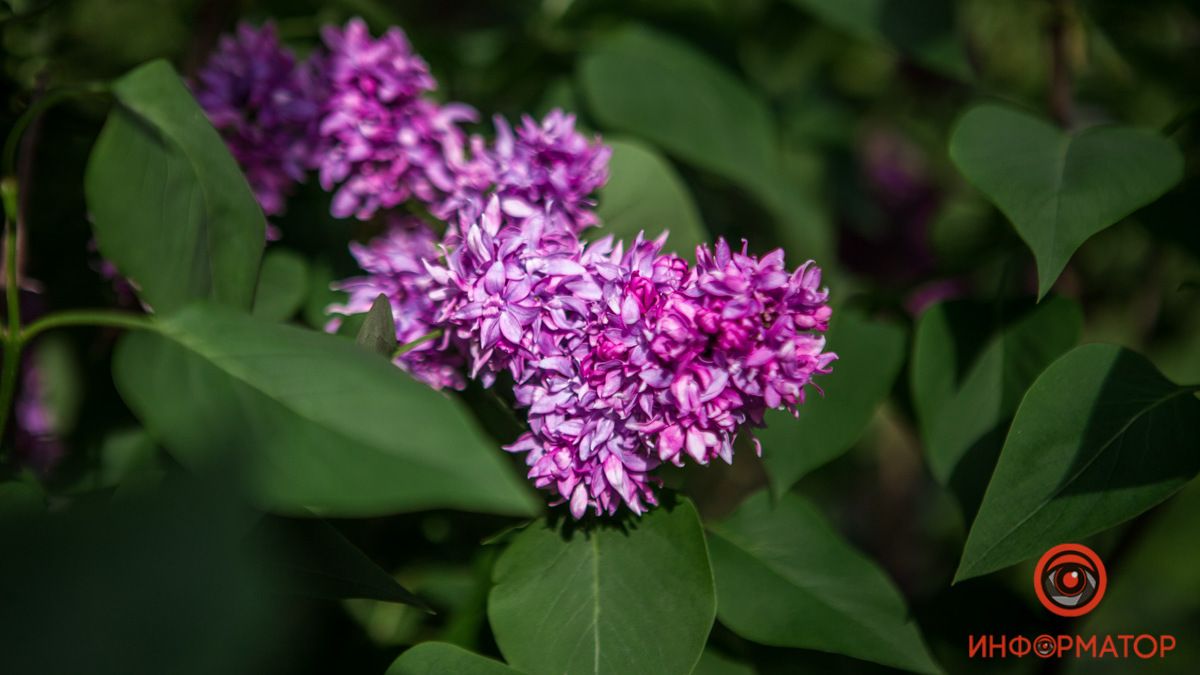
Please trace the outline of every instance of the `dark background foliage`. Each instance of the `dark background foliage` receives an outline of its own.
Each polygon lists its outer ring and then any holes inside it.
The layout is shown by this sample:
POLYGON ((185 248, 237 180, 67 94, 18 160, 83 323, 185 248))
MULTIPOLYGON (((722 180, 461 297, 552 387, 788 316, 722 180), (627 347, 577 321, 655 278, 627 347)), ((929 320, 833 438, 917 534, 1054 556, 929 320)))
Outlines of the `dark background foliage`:
MULTIPOLYGON (((1108 562, 1110 594, 1086 620, 1058 621, 1039 606, 1029 585, 1035 551, 977 564, 981 574, 952 584, 975 515, 989 511, 983 488, 1040 457, 1040 445, 993 472, 1011 421, 1038 374, 1075 344, 1114 343, 1142 354, 1172 383, 1200 383, 1200 123, 1200 8, 1181 0, 862 0, 547 0, 543 2, 332 0, 12 0, 0 4, 3 63, 0 120, 7 129, 33 100, 61 86, 114 78, 153 58, 166 58, 187 76, 237 20, 275 21, 288 44, 302 53, 316 45, 318 26, 361 14, 376 32, 401 25, 440 81, 437 96, 510 117, 562 107, 618 146, 613 182, 642 170, 660 182, 648 193, 628 184, 601 195, 600 214, 623 235, 668 228, 683 245, 724 236, 761 252, 783 245, 793 266, 812 256, 826 269, 836 309, 829 345, 842 356, 825 398, 763 432, 764 462, 745 446, 733 465, 671 475, 668 483, 689 495, 707 524, 730 514, 754 491, 803 493, 847 541, 879 564, 902 594, 934 657, 947 672, 1122 671, 1123 662, 967 661, 968 633, 1171 633, 1180 640, 1173 658, 1135 665, 1156 672, 1193 672, 1200 659, 1200 574, 1195 563, 1200 494, 1194 484, 1154 507, 1193 475, 1197 418, 1150 420, 1141 459, 1170 475, 1125 471, 1079 492, 1148 489, 1182 477, 1164 493, 1077 534, 1108 562), (962 137, 964 111, 988 101, 1074 130, 1109 123, 1155 131, 1183 154, 1182 179, 1164 179, 1168 192, 1119 207, 1039 290, 1039 256, 1021 239, 1020 187, 995 187, 980 173, 1010 157, 1018 168, 1037 148, 1009 142, 1004 121, 984 120, 981 137, 999 140, 991 150, 962 137), (618 67, 630 53, 664 65, 658 73, 618 67), (665 90, 664 107, 638 105, 665 90)), ((19 514, 44 503, 63 514, 49 530, 15 516, 0 525, 0 573, 17 592, 0 596, 0 672, 383 672, 403 648, 435 639, 500 657, 485 606, 504 531, 524 520, 439 510, 384 516, 314 521, 252 515, 223 483, 196 481, 148 435, 112 383, 115 329, 96 328, 46 334, 31 353, 44 373, 63 453, 51 468, 7 458, 0 507, 19 514), (339 533, 437 612, 428 613, 379 579, 374 591, 351 593, 305 568, 339 533), (147 638, 132 645, 108 639, 109 631, 147 638)), ((27 317, 63 309, 130 305, 99 273, 82 185, 87 158, 111 104, 97 96, 53 107, 34 127, 20 174, 28 200, 22 304, 27 317)), ((271 289, 294 322, 319 329, 329 281, 355 274, 345 243, 370 237, 375 225, 332 220, 326 195, 310 180, 276 222, 298 264, 271 289)), ((698 672, 861 672, 886 668, 838 654, 757 644, 719 614, 698 672)), ((511 439, 513 422, 487 393, 471 390, 464 396, 497 439, 511 439)), ((1120 365, 1096 395, 1103 405, 1152 379, 1139 367, 1120 365)), ((1124 184, 1169 165, 1169 153, 1127 162, 1124 184)), ((1106 184, 1079 170, 1081 204, 1103 202, 1106 184)), ((346 577, 365 584, 356 556, 334 546, 346 577)), ((1048 404, 1090 394, 1068 387, 1041 393, 1048 404)), ((1091 362, 1063 381, 1083 382, 1091 362)))

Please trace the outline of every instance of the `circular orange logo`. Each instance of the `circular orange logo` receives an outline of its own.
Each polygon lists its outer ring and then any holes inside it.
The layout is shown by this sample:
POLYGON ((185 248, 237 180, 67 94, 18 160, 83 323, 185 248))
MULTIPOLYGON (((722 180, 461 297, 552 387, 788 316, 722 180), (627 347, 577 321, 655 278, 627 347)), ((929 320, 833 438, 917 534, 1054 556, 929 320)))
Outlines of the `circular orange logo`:
POLYGON ((1066 617, 1077 617, 1089 613, 1101 600, 1106 590, 1107 578, 1105 567, 1099 557, 1088 547, 1078 544, 1061 544, 1050 549, 1041 557, 1034 570, 1034 587, 1040 602, 1052 613, 1066 617))

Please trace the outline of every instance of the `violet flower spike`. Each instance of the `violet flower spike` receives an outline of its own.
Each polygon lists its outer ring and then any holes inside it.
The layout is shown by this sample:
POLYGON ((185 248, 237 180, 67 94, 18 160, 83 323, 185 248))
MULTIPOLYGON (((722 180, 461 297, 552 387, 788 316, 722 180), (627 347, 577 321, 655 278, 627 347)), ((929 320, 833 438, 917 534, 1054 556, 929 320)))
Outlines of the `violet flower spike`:
POLYGON ((292 52, 280 44, 273 24, 268 23, 258 28, 242 23, 234 34, 222 36, 216 50, 191 84, 197 100, 241 167, 264 213, 276 216, 284 212, 286 199, 296 184, 303 181, 317 141, 318 102, 323 95, 320 77, 314 73, 312 62, 298 65, 292 52))
POLYGON ((813 377, 829 371, 835 356, 823 350, 830 312, 817 268, 810 263, 788 273, 780 250, 757 259, 746 252, 734 253, 724 241, 698 250, 696 267, 661 251, 665 237, 651 242, 639 237, 627 251, 608 237, 585 247, 535 218, 512 216, 493 197, 479 221, 468 227, 458 247, 448 251, 444 265, 429 264, 441 309, 436 320, 469 347, 471 374, 490 386, 502 370, 512 374, 517 405, 526 410, 530 430, 505 449, 525 454, 534 486, 553 491, 578 519, 587 509, 612 514, 623 504, 638 514, 655 503, 653 470, 663 461, 682 464, 686 456, 703 465, 717 458, 732 462, 734 440, 741 429, 760 425, 766 408, 796 409, 813 377))
POLYGON ((415 54, 403 32, 394 27, 378 39, 372 38, 363 20, 354 18, 344 28, 326 27, 321 33, 328 52, 323 62, 329 94, 322 109, 319 127, 320 143, 314 159, 322 188, 333 193, 332 214, 337 217, 371 218, 378 210, 395 207, 413 197, 427 204, 439 203, 454 185, 453 166, 466 140, 458 124, 474 120, 475 112, 461 103, 442 106, 421 97, 437 86, 425 62, 415 54))

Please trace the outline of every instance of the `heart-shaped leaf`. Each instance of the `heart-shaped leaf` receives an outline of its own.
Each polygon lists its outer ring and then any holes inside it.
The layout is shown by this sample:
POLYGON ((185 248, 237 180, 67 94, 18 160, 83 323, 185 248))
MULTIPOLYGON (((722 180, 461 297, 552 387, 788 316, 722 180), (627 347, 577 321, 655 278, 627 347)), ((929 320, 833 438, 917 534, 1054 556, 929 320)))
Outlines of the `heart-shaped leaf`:
POLYGON ((1169 381, 1142 356, 1114 345, 1094 344, 1077 347, 1053 363, 1036 380, 1021 402, 964 549, 955 581, 989 573, 1037 555, 1064 541, 1075 541, 1130 519, 1170 496, 1200 471, 1200 401, 1195 398, 1196 387, 1180 387, 1169 381))
POLYGON ((158 332, 125 335, 114 354, 114 378, 123 398, 157 439, 184 464, 196 469, 238 465, 251 498, 268 509, 300 515, 367 516, 435 508, 449 508, 519 515, 534 513, 539 504, 507 463, 500 448, 479 430, 466 411, 451 399, 411 379, 389 363, 344 339, 283 324, 270 323, 216 306, 194 306, 158 322, 158 332))
POLYGON ((824 394, 811 390, 797 418, 779 411, 768 411, 765 428, 754 431, 763 446, 763 458, 772 492, 776 495, 783 494, 804 475, 847 451, 861 435, 879 405, 887 396, 903 362, 906 338, 904 329, 891 322, 869 319, 854 310, 836 311, 827 336, 829 347, 840 356, 833 366, 833 372, 816 379, 824 394))
POLYGON ((154 61, 117 80, 112 89, 118 101, 92 150, 85 179, 85 192, 100 252, 137 285, 141 298, 158 312, 174 311, 193 301, 207 298, 240 308, 249 308, 254 298, 265 235, 265 219, 247 183, 226 146, 171 66, 164 61, 154 61))
POLYGON ((709 546, 718 589, 718 613, 721 623, 748 640, 768 645, 822 650, 922 673, 939 673, 901 596, 883 571, 844 541, 812 506, 795 494, 787 494, 772 508, 770 496, 760 492, 724 521, 710 527, 709 546))
POLYGON ((535 675, 556 673, 656 673, 667 675, 690 673, 701 655, 715 616, 715 596, 702 527, 694 507, 684 500, 672 508, 658 508, 622 526, 612 523, 596 523, 590 528, 559 529, 539 520, 516 535, 495 565, 494 586, 488 599, 488 616, 498 644, 507 661, 520 670, 535 675))
POLYGON ((1052 298, 1013 317, 1005 318, 1006 307, 981 308, 975 317, 954 310, 961 308, 961 302, 935 306, 926 311, 918 325, 912 364, 914 401, 923 401, 919 408, 927 458, 933 475, 956 495, 968 522, 973 518, 1000 452, 1008 425, 1029 385, 1053 361, 1077 343, 1082 327, 1082 313, 1077 304, 1062 298, 1052 298), (957 319, 997 326, 998 331, 977 354, 961 364, 955 362, 957 349, 951 336, 964 330, 948 324, 957 319), (944 396, 935 391, 938 382, 948 383, 944 396), (936 398, 936 403, 924 403, 936 398))
POLYGON ((692 197, 683 181, 668 161, 650 146, 632 139, 609 139, 605 141, 612 149, 609 180, 600 192, 598 212, 604 226, 587 231, 592 238, 612 234, 618 239, 630 241, 641 231, 648 238, 656 237, 663 231, 670 231, 666 249, 687 257, 692 255, 697 245, 708 242, 709 238, 692 197))
POLYGON ((952 160, 969 181, 990 198, 1011 221, 1037 259, 1040 297, 1047 293, 1071 257, 1087 239, 1161 196, 1182 178, 1183 158, 1176 145, 1153 131, 1116 126, 1098 126, 1067 134, 1039 118, 1002 106, 987 104, 970 109, 956 124, 948 147, 952 160))

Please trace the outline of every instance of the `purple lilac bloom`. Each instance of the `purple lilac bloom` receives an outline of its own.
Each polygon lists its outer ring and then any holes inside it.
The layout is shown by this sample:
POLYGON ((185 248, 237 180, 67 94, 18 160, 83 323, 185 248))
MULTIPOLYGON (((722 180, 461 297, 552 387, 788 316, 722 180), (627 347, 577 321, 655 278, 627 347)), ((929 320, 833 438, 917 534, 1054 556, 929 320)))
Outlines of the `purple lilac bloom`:
POLYGON ((48 475, 65 454, 65 448, 58 432, 56 421, 45 401, 41 371, 34 365, 32 358, 23 358, 20 368, 20 386, 14 402, 14 447, 22 464, 31 468, 40 475, 48 475))
POLYGON ((607 181, 611 148, 603 145, 598 136, 590 141, 575 130, 575 116, 555 108, 540 122, 527 115, 523 116, 515 137, 505 120, 499 117, 495 119, 497 134, 494 146, 494 158, 497 168, 496 189, 505 213, 517 217, 525 217, 543 205, 549 208, 554 218, 562 221, 562 227, 575 233, 598 223, 592 208, 595 204, 588 197, 607 181))
POLYGON ((797 410, 814 375, 829 372, 836 356, 823 350, 830 312, 818 269, 809 262, 789 274, 779 250, 760 258, 731 251, 723 240, 712 250, 699 248, 694 269, 677 256, 660 253, 665 237, 651 242, 638 238, 628 250, 606 238, 587 246, 547 225, 547 219, 507 217, 494 197, 478 222, 467 228, 462 244, 448 254, 444 266, 430 264, 439 310, 437 320, 468 346, 471 375, 490 385, 501 370, 512 375, 517 404, 527 410, 530 430, 506 449, 524 453, 535 485, 555 492, 578 519, 590 507, 598 513, 614 513, 622 503, 638 514, 655 503, 652 472, 664 460, 681 466, 685 455, 704 465, 716 457, 731 462, 734 438, 742 427, 760 425, 766 408, 797 410))
MULTIPOLYGON (((401 344, 411 342, 435 330, 433 321, 437 308, 430 296, 434 283, 424 265, 437 259, 436 235, 423 221, 414 217, 394 217, 387 231, 366 245, 351 243, 351 253, 367 275, 342 281, 334 287, 350 294, 345 304, 330 306, 329 311, 342 315, 366 312, 381 292, 390 302, 396 325, 396 339, 401 344)), ((449 344, 449 335, 438 339, 425 342, 395 360, 398 365, 419 380, 436 389, 464 389, 463 360, 454 345, 449 344)), ((339 316, 332 319, 326 329, 334 332, 343 320, 339 316)))
POLYGON ((598 137, 590 140, 575 130, 575 117, 556 108, 540 122, 527 115, 522 117, 520 126, 516 130, 501 116, 494 117, 496 136, 491 148, 478 136, 472 137, 470 159, 460 152, 452 167, 455 177, 455 186, 446 199, 432 209, 435 215, 465 228, 478 219, 490 194, 499 195, 502 212, 512 218, 525 218, 536 215, 547 219, 547 226, 575 234, 598 223, 590 196, 607 181, 611 149, 603 145, 598 137))
POLYGON ((437 86, 425 62, 413 52, 403 32, 394 27, 378 39, 372 38, 363 20, 353 19, 344 28, 326 27, 321 34, 328 50, 323 67, 330 93, 323 107, 319 131, 322 140, 315 160, 323 189, 334 193, 332 212, 337 217, 355 216, 366 221, 378 210, 394 207, 412 198, 433 205, 455 186, 452 165, 466 140, 459 124, 476 119, 474 110, 462 104, 440 105, 420 97, 437 86))
POLYGON ((222 37, 216 50, 193 83, 197 99, 241 166, 264 212, 268 215, 279 215, 285 210, 285 201, 295 184, 304 180, 306 170, 311 163, 317 129, 318 102, 321 97, 321 78, 314 71, 316 61, 298 66, 293 54, 279 43, 274 26, 268 23, 259 28, 242 23, 234 34, 222 37))

